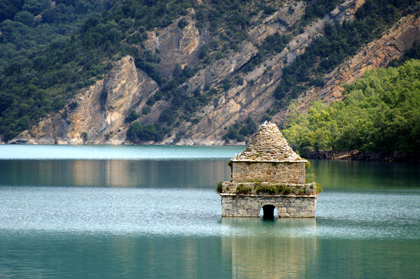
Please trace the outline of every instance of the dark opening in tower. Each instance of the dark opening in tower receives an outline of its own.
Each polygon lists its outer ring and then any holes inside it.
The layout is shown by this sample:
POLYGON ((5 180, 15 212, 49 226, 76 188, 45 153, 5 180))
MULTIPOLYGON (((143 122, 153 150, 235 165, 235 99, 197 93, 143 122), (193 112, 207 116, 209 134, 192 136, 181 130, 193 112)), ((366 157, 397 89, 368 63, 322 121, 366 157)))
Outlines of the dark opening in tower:
MULTIPOLYGON (((274 219, 275 217, 275 206, 273 205, 266 205, 262 207, 263 211, 263 219, 274 219)), ((277 215, 276 217, 278 217, 277 215)))

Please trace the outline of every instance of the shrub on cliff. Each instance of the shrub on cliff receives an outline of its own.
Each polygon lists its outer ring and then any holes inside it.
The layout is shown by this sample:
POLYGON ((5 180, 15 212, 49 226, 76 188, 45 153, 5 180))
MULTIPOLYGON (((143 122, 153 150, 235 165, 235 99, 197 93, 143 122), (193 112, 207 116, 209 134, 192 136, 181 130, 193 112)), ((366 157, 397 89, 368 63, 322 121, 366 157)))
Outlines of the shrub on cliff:
POLYGON ((131 122, 139 118, 141 116, 138 114, 133 110, 132 109, 130 113, 126 118, 126 122, 131 122))
POLYGON ((162 140, 163 134, 164 132, 155 125, 151 124, 146 124, 148 125, 143 126, 137 121, 135 121, 132 126, 128 129, 127 134, 127 138, 134 142, 151 141, 158 141, 162 140))

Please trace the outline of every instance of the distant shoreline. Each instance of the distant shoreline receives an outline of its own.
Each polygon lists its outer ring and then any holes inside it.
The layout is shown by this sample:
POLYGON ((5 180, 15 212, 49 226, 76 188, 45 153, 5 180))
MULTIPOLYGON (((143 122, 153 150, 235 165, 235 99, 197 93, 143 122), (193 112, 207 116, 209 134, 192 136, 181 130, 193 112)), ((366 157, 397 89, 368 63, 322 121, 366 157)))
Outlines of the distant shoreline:
MULTIPOLYGON (((420 163, 420 154, 416 154, 407 152, 364 152, 356 150, 351 151, 310 151, 305 154, 302 154, 305 159, 339 160, 360 161, 392 162, 407 162, 420 163)), ((116 145, 109 144, 107 145, 95 144, 73 145, 68 145, 56 144, 53 146, 126 146, 126 144, 116 145)), ((134 144, 131 146, 200 146, 198 145, 176 145, 154 144, 134 144)), ((42 144, 10 144, 0 141, 0 145, 5 145, 14 146, 18 145, 23 146, 27 145, 32 146, 46 146, 42 144)), ((219 145, 200 145, 203 146, 245 146, 247 145, 235 144, 229 144, 219 145)))
POLYGON ((314 159, 337 160, 367 161, 392 162, 420 162, 420 154, 416 154, 407 152, 364 152, 356 150, 351 151, 313 151, 303 156, 308 159, 314 159))

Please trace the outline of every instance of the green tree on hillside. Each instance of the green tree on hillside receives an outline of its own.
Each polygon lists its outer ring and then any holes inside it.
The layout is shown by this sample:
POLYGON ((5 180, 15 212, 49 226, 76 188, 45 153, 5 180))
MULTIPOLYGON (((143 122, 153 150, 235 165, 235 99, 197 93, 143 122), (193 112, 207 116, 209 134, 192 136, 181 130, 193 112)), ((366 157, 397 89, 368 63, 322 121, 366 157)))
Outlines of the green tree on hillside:
POLYGON ((367 71, 363 78, 350 85, 344 85, 346 98, 342 101, 334 103, 328 107, 319 100, 314 103, 307 113, 300 114, 296 111, 283 132, 289 143, 293 145, 303 154, 307 148, 315 150, 343 150, 347 151, 356 150, 370 152, 392 152, 396 151, 420 153, 420 60, 410 60, 400 67, 367 71))

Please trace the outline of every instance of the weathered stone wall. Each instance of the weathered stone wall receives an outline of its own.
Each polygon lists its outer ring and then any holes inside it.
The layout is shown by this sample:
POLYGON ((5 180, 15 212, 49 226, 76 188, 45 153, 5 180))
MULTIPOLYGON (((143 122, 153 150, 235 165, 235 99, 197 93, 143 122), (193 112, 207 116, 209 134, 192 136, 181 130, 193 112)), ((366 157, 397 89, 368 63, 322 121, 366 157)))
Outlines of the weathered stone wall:
POLYGON ((254 162, 232 161, 232 182, 245 182, 258 180, 270 182, 275 183, 292 183, 301 184, 305 183, 305 161, 293 162, 254 162))
POLYGON ((221 194, 222 200, 222 217, 259 217, 260 211, 261 208, 266 205, 274 205, 277 209, 279 218, 315 218, 316 204, 317 200, 317 196, 295 196, 287 195, 289 196, 275 195, 251 196, 245 195, 221 194))
POLYGON ((291 218, 315 218, 317 196, 321 189, 314 182, 305 184, 305 167, 306 161, 293 151, 275 124, 264 122, 253 136, 250 143, 245 150, 230 161, 232 177, 231 181, 226 181, 219 183, 217 188, 222 198, 222 217, 259 217, 261 208, 264 208, 264 215, 268 218, 276 217, 291 218), (278 216, 273 216, 273 207, 277 208, 278 216))

